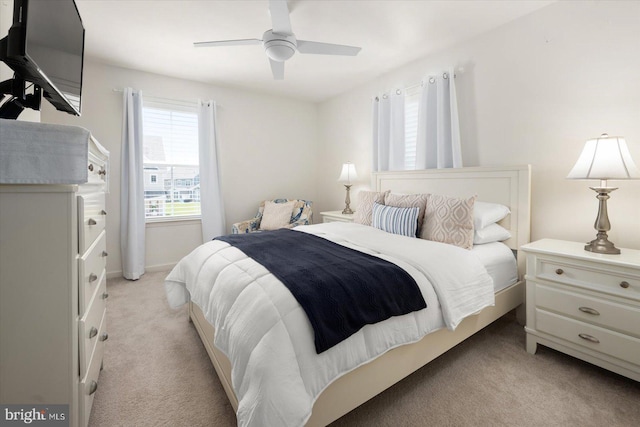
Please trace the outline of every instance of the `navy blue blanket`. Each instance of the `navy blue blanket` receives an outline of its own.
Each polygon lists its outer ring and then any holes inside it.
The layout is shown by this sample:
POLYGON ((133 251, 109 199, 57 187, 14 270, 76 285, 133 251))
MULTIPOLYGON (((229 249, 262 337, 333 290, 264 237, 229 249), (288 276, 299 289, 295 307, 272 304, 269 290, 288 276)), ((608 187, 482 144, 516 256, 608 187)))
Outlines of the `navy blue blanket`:
POLYGON ((404 270, 391 262, 348 248, 311 234, 287 229, 264 232, 222 236, 215 238, 234 246, 265 267, 288 288, 305 311, 314 329, 316 350, 318 354, 332 347, 361 329, 365 324, 373 324, 395 316, 402 315, 425 308, 426 304, 418 286, 413 278, 404 270))

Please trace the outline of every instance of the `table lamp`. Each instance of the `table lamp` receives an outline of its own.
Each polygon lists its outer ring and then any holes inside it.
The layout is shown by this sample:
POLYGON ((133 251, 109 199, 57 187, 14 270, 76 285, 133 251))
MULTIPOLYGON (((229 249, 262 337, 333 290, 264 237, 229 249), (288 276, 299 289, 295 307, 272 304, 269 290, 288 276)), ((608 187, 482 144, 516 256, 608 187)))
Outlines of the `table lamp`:
POLYGON ((346 206, 342 213, 345 214, 353 214, 353 211, 350 207, 350 193, 351 181, 357 180, 357 174, 354 163, 348 162, 343 164, 341 173, 338 179, 338 182, 343 183, 346 189, 346 195, 345 202, 346 206))
POLYGON ((632 159, 624 138, 604 134, 599 137, 587 141, 575 165, 568 175, 567 179, 600 179, 600 187, 589 187, 596 192, 599 203, 598 214, 594 226, 597 231, 597 236, 583 248, 587 251, 603 254, 620 254, 620 250, 609 241, 607 233, 611 228, 607 212, 607 201, 611 192, 618 188, 607 187, 607 180, 630 179, 640 179, 640 171, 635 164, 632 159))

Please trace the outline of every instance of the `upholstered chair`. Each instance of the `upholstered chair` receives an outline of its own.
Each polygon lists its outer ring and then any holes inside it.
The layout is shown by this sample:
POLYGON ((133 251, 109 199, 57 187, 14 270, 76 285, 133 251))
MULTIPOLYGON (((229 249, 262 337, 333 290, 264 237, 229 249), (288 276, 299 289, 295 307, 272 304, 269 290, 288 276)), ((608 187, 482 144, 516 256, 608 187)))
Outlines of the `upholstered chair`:
POLYGON ((290 220, 288 224, 282 226, 281 228, 292 228, 299 225, 308 225, 313 223, 312 218, 312 201, 297 199, 273 199, 275 200, 261 202, 257 213, 254 218, 233 224, 232 229, 232 233, 235 234, 247 233, 261 231, 261 223, 265 209, 265 204, 268 202, 272 202, 278 204, 290 202, 294 202, 290 220))

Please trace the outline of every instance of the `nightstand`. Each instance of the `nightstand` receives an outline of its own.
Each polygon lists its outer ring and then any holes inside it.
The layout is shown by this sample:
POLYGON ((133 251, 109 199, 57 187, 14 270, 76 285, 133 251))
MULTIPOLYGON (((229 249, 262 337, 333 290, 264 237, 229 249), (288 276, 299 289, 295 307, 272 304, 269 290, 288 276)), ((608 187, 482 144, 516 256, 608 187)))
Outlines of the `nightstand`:
POLYGON ((322 217, 322 222, 326 223, 327 222, 352 222, 354 215, 352 214, 343 214, 342 211, 328 211, 324 212, 319 212, 322 217))
POLYGON ((640 382, 640 250, 622 249, 621 255, 604 255, 585 251, 583 243, 546 239, 522 246, 521 250, 526 253, 526 348, 529 353, 535 354, 538 343, 636 380, 640 382))

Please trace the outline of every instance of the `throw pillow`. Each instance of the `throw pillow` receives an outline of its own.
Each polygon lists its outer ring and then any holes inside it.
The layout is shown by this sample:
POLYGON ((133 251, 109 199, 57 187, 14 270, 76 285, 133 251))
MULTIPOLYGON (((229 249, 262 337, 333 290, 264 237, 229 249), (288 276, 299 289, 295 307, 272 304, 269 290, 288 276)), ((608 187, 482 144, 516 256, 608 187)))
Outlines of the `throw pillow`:
POLYGON ((382 205, 374 202, 372 213, 372 226, 386 232, 397 234, 409 237, 416 237, 417 223, 417 219, 419 215, 419 207, 409 207, 405 208, 382 205))
POLYGON ((424 223, 420 237, 429 240, 451 244, 467 249, 471 249, 473 245, 474 229, 473 213, 476 196, 471 197, 467 199, 462 199, 441 195, 429 194, 428 197, 424 223))
POLYGON ((358 194, 357 207, 354 216, 353 222, 370 226, 372 225, 372 211, 374 203, 385 204, 385 195, 390 191, 383 192, 361 191, 358 194))
POLYGON ((417 230, 417 235, 420 235, 424 218, 427 201, 427 194, 413 194, 403 195, 390 193, 385 196, 384 204, 388 206, 401 207, 405 208, 410 207, 419 207, 419 212, 417 222, 418 225, 417 230))
POLYGON ((272 201, 266 201, 265 204, 259 229, 262 230, 273 230, 285 227, 290 224, 293 209, 296 202, 292 201, 283 203, 276 203, 272 201))

